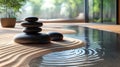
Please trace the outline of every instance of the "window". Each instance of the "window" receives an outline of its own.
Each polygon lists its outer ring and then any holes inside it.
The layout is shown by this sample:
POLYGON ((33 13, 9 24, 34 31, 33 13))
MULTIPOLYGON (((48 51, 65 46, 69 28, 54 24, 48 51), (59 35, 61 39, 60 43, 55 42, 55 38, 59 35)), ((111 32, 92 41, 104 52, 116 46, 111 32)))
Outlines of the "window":
POLYGON ((19 19, 20 19, 30 16, 35 16, 40 18, 41 19, 84 19, 84 0, 30 0, 21 8, 22 14, 20 14, 18 15, 19 19))
POLYGON ((89 18, 91 22, 100 23, 114 24, 116 24, 116 1, 118 0, 89 0, 89 18))

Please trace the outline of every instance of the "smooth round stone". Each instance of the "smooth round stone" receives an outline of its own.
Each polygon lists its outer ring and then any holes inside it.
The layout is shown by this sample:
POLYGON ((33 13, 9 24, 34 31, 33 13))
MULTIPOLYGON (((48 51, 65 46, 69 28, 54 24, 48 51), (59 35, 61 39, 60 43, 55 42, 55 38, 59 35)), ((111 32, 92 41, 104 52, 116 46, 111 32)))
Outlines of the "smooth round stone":
POLYGON ((49 35, 40 33, 32 34, 21 33, 21 34, 16 35, 14 39, 15 42, 23 44, 46 44, 50 43, 51 39, 50 41, 50 36, 49 35))
POLYGON ((37 27, 27 27, 29 28, 25 28, 24 27, 23 32, 28 33, 34 33, 42 31, 42 29, 37 27))
POLYGON ((26 20, 24 21, 33 22, 38 20, 38 18, 36 17, 28 17, 24 19, 26 20))
POLYGON ((52 42, 53 41, 59 41, 63 40, 63 35, 61 33, 55 32, 51 32, 47 34, 51 37, 52 42))
POLYGON ((20 24, 24 27, 39 27, 43 26, 43 23, 37 22, 23 22, 20 24))

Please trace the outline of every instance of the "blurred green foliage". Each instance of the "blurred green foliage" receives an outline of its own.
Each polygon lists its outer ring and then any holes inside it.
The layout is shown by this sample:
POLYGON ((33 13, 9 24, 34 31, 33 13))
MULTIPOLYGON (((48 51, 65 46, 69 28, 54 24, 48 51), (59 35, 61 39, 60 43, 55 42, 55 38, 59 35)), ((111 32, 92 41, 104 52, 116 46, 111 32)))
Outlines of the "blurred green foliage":
POLYGON ((0 11, 1 13, 5 13, 6 16, 4 17, 14 17, 16 12, 20 11, 19 10, 23 5, 24 3, 25 5, 26 0, 0 0, 0 11))
POLYGON ((102 0, 93 0, 94 6, 93 5, 93 10, 94 18, 93 18, 95 22, 101 22, 101 14, 102 12, 100 11, 103 10, 103 18, 104 18, 103 21, 106 22, 116 22, 116 18, 115 20, 116 16, 116 0, 103 0, 103 5, 102 3, 101 4, 102 0), (102 4, 103 6, 103 8, 102 10, 101 6, 102 4), (98 18, 100 19, 96 19, 96 17, 98 18), (113 18, 114 18, 114 19, 113 20, 113 18))
MULTIPOLYGON (((48 6, 50 3, 55 6, 54 7, 54 8, 47 9, 46 7, 46 11, 51 11, 51 14, 53 12, 54 14, 54 11, 58 12, 56 11, 61 11, 62 7, 61 9, 61 6, 66 7, 66 12, 65 10, 64 15, 69 16, 69 18, 72 18, 77 16, 78 14, 79 16, 79 12, 81 8, 80 9, 80 5, 84 5, 84 0, 29 0, 30 3, 31 1, 32 5, 33 10, 32 10, 34 15, 36 15, 36 16, 42 12, 43 12, 43 7, 42 9, 43 6, 46 2, 47 1, 49 2, 48 6), (53 11, 52 12, 52 10, 53 10, 53 11)), ((83 6, 83 8, 84 8, 84 7, 83 6)), ((44 7, 44 9, 45 9, 45 8, 44 7)))

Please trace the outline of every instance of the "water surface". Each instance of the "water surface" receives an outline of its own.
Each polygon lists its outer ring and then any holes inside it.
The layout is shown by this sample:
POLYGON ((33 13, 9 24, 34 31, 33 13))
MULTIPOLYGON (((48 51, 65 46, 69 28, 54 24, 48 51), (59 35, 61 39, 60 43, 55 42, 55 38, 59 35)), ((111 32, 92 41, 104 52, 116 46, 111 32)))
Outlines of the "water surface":
POLYGON ((70 29, 72 29, 76 31, 78 33, 72 34, 64 34, 65 37, 69 37, 78 39, 82 40, 86 42, 86 46, 81 48, 73 49, 64 51, 56 52, 51 53, 38 58, 33 59, 30 63, 30 67, 120 67, 120 35, 115 33, 109 32, 98 30, 86 28, 81 27, 77 26, 69 26, 65 28, 70 29))

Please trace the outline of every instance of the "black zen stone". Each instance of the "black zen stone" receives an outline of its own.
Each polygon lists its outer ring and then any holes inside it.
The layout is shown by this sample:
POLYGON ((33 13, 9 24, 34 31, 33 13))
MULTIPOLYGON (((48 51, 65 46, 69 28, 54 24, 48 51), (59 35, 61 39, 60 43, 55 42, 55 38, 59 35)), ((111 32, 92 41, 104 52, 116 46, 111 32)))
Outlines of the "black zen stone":
POLYGON ((24 27, 39 27, 43 26, 43 23, 35 22, 23 22, 20 24, 24 27))
POLYGON ((33 22, 34 22, 38 20, 38 18, 36 17, 29 17, 24 19, 26 20, 24 21, 33 22))
POLYGON ((42 31, 42 29, 37 27, 27 27, 29 28, 24 28, 23 32, 28 33, 36 33, 42 31))
POLYGON ((50 43, 51 39, 50 41, 50 36, 46 34, 37 33, 35 34, 30 34, 22 33, 18 35, 14 38, 14 40, 15 42, 23 44, 45 44, 50 43))
POLYGON ((63 40, 63 35, 61 33, 55 32, 50 32, 49 35, 50 36, 52 41, 59 41, 63 40))

